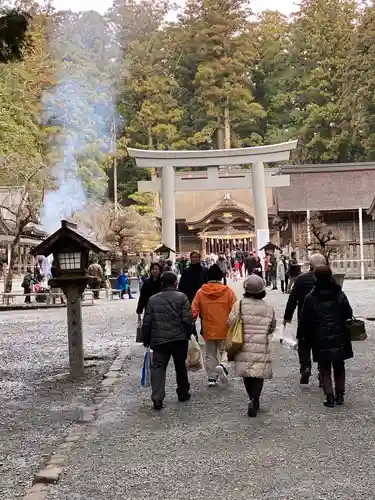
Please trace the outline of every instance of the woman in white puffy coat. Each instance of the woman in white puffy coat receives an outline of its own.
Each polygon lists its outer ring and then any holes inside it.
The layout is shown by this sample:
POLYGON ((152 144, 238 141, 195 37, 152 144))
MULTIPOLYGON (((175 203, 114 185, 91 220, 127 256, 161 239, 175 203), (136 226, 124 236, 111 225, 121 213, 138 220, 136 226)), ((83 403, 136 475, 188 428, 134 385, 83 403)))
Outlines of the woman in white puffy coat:
POLYGON ((272 362, 270 348, 271 335, 274 331, 276 326, 275 311, 273 307, 263 300, 266 295, 264 280, 256 275, 251 275, 244 283, 245 292, 244 297, 240 303, 240 313, 243 319, 244 327, 244 344, 240 351, 234 356, 236 376, 243 377, 246 390, 250 399, 248 410, 248 417, 254 417, 258 414, 259 408, 259 400, 263 386, 264 379, 272 379, 272 362))

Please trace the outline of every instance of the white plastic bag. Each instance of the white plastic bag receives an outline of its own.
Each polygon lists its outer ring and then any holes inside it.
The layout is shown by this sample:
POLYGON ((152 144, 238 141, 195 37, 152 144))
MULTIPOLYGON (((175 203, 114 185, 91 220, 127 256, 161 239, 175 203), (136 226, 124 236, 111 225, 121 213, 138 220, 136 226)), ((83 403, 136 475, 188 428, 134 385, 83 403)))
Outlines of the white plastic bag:
POLYGON ((289 348, 293 349, 297 349, 297 343, 295 329, 290 323, 287 323, 278 327, 273 336, 272 341, 280 343, 289 348))
POLYGON ((191 337, 189 341, 187 361, 186 360, 187 369, 190 371, 198 371, 203 369, 203 358, 201 349, 195 335, 191 335, 191 337))

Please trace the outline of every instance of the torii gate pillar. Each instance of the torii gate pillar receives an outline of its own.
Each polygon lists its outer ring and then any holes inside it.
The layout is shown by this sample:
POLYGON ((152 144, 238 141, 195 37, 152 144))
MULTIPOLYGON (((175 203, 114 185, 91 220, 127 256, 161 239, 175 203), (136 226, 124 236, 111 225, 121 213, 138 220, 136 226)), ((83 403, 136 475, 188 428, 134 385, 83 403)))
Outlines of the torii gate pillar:
MULTIPOLYGON (((162 213, 162 243, 174 251, 176 250, 176 233, 175 210, 175 174, 174 167, 170 165, 167 165, 162 168, 161 183, 162 213)), ((176 254, 171 254, 172 258, 176 254)))
POLYGON ((256 238, 256 248, 258 250, 268 243, 270 240, 268 217, 268 207, 266 191, 265 176, 264 164, 261 161, 256 163, 252 164, 252 183, 253 187, 252 191, 253 195, 256 238))

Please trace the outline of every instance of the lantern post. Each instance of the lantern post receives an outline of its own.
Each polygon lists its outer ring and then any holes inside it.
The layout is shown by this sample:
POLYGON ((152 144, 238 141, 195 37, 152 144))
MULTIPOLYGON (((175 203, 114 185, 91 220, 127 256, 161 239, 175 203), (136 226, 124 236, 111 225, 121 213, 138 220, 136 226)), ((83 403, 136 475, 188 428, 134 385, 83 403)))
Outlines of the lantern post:
POLYGON ((55 271, 55 276, 50 281, 50 286, 62 289, 67 298, 67 317, 70 372, 73 377, 81 377, 84 373, 84 356, 82 326, 82 318, 81 297, 88 284, 89 277, 87 271, 90 251, 106 253, 108 250, 91 241, 77 231, 77 225, 62 220, 60 229, 51 235, 39 245, 32 250, 31 254, 48 256, 53 254, 55 271))

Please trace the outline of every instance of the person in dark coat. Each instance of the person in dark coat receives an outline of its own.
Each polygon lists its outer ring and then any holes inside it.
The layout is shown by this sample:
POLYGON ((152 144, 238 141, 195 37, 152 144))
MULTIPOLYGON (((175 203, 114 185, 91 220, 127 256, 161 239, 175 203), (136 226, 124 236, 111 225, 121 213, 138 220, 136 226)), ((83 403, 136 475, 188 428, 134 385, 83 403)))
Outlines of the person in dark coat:
POLYGON ((249 254, 246 259, 245 264, 246 270, 249 277, 253 273, 257 266, 256 258, 255 255, 251 254, 249 254))
POLYGON ((207 270, 201 263, 201 254, 197 251, 193 251, 190 255, 190 265, 186 267, 181 277, 179 285, 179 291, 183 293, 188 297, 190 304, 191 304, 197 292, 207 281, 207 270))
POLYGON ((259 256, 257 256, 255 257, 256 261, 256 265, 253 271, 253 273, 257 275, 262 278, 263 278, 263 272, 261 260, 259 256))
POLYGON ((187 267, 189 262, 186 256, 184 254, 179 261, 178 264, 178 270, 180 275, 182 275, 184 271, 187 267))
POLYGON ((325 265, 316 268, 314 272, 316 280, 315 286, 305 299, 304 305, 301 314, 298 329, 300 338, 304 338, 311 347, 313 352, 313 360, 319 363, 323 388, 326 398, 324 405, 328 407, 334 407, 335 403, 341 406, 344 402, 345 384, 345 360, 353 357, 353 353, 349 334, 346 328, 346 320, 352 319, 352 309, 344 292, 332 279, 332 273, 329 267, 325 265), (334 372, 335 390, 334 398, 331 374, 332 367, 334 372))
POLYGON ((31 303, 31 297, 29 294, 31 293, 33 284, 37 281, 34 278, 30 267, 28 267, 21 286, 23 287, 25 296, 25 303, 31 303))
MULTIPOLYGON (((181 276, 178 289, 187 296, 191 305, 197 292, 207 281, 207 275, 208 269, 202 265, 201 260, 201 254, 197 251, 193 251, 190 255, 190 265, 186 268, 181 276)), ((193 329, 193 333, 197 338, 197 333, 195 323, 193 329)), ((202 328, 200 334, 203 335, 202 328)))
MULTIPOLYGON (((312 290, 315 284, 314 270, 318 267, 326 264, 326 260, 324 256, 320 254, 313 254, 310 258, 310 269, 309 271, 298 276, 295 281, 294 285, 289 296, 284 315, 284 324, 291 322, 296 308, 297 308, 297 319, 299 320, 305 298, 312 290)), ((300 338, 298 332, 302 330, 297 330, 298 350, 301 377, 300 382, 302 384, 308 384, 311 374, 311 347, 305 342, 303 334, 300 338)))
POLYGON ((162 409, 165 396, 165 390, 166 372, 170 358, 173 357, 175 367, 177 384, 177 394, 179 401, 186 401, 190 399, 190 387, 188 379, 186 363, 188 351, 188 343, 193 330, 193 318, 190 304, 186 295, 177 290, 177 276, 172 272, 166 272, 162 273, 162 292, 151 297, 147 305, 142 328, 142 339, 145 346, 150 346, 153 351, 151 374, 152 398, 155 410, 162 409))
POLYGON ((145 309, 150 298, 161 291, 161 275, 163 270, 160 263, 156 262, 151 264, 150 268, 150 272, 151 276, 145 280, 143 285, 140 291, 140 294, 136 311, 139 321, 140 321, 142 313, 145 309))
POLYGON ((298 263, 296 256, 296 252, 292 252, 288 264, 288 278, 289 280, 288 287, 287 291, 290 293, 295 282, 297 278, 301 273, 301 267, 298 263))

